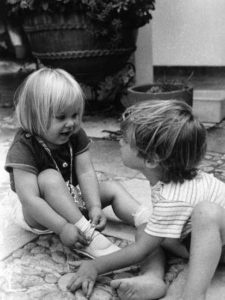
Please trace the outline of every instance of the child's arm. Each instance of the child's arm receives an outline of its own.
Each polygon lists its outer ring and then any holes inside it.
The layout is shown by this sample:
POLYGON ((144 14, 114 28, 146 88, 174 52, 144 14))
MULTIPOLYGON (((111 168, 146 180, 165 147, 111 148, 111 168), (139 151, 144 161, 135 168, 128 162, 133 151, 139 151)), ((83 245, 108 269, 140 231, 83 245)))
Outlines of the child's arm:
POLYGON ((81 262, 78 271, 74 275, 69 284, 68 287, 71 291, 75 291, 80 287, 82 287, 84 293, 88 296, 91 294, 93 287, 95 281, 98 275, 133 265, 138 263, 142 261, 155 250, 156 250, 162 241, 162 238, 149 235, 142 230, 138 232, 135 243, 132 244, 112 254, 100 257, 94 260, 81 262))
POLYGON ((16 191, 19 198, 22 204, 29 216, 39 224, 49 229, 58 234, 65 245, 69 246, 73 246, 75 242, 79 241, 78 242, 85 245, 86 241, 79 232, 79 231, 74 225, 69 223, 60 215, 54 210, 50 206, 45 200, 41 198, 38 186, 37 177, 36 175, 26 171, 18 169, 13 169, 16 191))
POLYGON ((90 219, 95 226, 96 224, 96 228, 102 230, 105 226, 106 222, 106 218, 101 208, 101 204, 99 192, 99 185, 97 177, 90 158, 90 153, 88 150, 76 156, 75 159, 76 172, 80 188, 88 210, 90 219))

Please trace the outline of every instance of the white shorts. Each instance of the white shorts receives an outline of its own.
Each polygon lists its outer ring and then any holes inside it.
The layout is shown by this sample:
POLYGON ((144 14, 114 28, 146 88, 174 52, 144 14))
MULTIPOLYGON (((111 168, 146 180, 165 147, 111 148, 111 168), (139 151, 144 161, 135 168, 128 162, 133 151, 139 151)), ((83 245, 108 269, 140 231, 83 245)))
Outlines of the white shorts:
POLYGON ((16 193, 11 190, 11 191, 8 192, 8 197, 7 195, 8 200, 11 205, 12 208, 9 213, 12 218, 12 219, 17 225, 26 230, 36 234, 38 235, 49 234, 53 233, 52 231, 47 229, 43 230, 38 229, 30 227, 26 222, 24 218, 22 207, 21 203, 16 193))

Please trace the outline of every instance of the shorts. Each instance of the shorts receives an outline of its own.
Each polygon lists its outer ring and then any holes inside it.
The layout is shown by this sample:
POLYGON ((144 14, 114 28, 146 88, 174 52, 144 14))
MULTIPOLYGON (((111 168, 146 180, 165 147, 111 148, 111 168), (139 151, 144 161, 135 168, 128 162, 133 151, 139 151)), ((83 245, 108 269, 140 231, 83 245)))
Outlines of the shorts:
POLYGON ((11 218, 12 218, 13 222, 22 228, 33 233, 38 235, 49 234, 53 233, 52 231, 47 229, 43 230, 37 229, 29 226, 26 222, 24 218, 22 207, 21 203, 16 193, 12 191, 9 191, 8 196, 8 201, 10 201, 12 207, 9 213, 11 218))

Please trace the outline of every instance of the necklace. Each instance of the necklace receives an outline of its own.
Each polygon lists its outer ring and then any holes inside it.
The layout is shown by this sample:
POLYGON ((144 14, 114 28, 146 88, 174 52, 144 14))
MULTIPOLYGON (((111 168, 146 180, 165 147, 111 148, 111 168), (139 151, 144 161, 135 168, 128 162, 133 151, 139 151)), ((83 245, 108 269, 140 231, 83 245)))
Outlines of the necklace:
MULTIPOLYGON (((73 149, 71 144, 69 141, 68 146, 69 144, 70 160, 70 172, 69 181, 67 182, 66 183, 68 187, 69 191, 75 202, 81 210, 81 211, 85 211, 86 210, 86 206, 79 189, 73 185, 73 174, 72 170, 73 162, 73 149)), ((39 143, 46 151, 49 155, 53 162, 57 170, 60 174, 62 174, 52 154, 50 149, 46 144, 40 137, 36 136, 35 137, 36 139, 39 143)), ((65 162, 61 165, 64 167, 67 167, 69 163, 65 162)))
MULTIPOLYGON (((60 169, 53 156, 50 149, 46 144, 40 137, 36 136, 35 138, 39 143, 46 151, 49 155, 55 166, 57 170, 57 171, 61 173, 60 169)), ((73 181, 73 174, 72 170, 73 162, 73 149, 71 144, 69 141, 68 145, 69 143, 70 160, 70 169, 69 184, 68 184, 71 194, 72 192, 72 188, 71 188, 73 181)), ((64 168, 68 166, 68 163, 64 161, 62 165, 64 168)))

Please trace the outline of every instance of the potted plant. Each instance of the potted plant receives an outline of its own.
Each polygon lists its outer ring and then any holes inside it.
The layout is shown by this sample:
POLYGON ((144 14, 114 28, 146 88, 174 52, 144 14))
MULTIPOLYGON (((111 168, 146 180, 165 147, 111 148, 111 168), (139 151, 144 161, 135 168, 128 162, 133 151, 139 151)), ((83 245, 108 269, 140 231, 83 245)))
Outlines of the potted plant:
POLYGON ((150 100, 148 101, 155 100, 164 100, 175 99, 179 100, 184 101, 192 107, 193 101, 193 87, 189 84, 190 76, 184 81, 169 81, 164 80, 163 82, 155 83, 151 83, 139 85, 135 85, 128 88, 125 96, 121 100, 122 104, 126 107, 128 107, 141 101, 150 100))
POLYGON ((135 47, 138 27, 143 26, 151 20, 151 12, 154 8, 155 0, 112 0, 108 1, 96 0, 6 0, 9 14, 16 16, 21 20, 25 32, 27 33, 33 55, 45 64, 55 67, 62 67, 69 71, 82 80, 95 83, 105 78, 105 76, 115 73, 122 69, 133 51, 135 51, 135 47))

